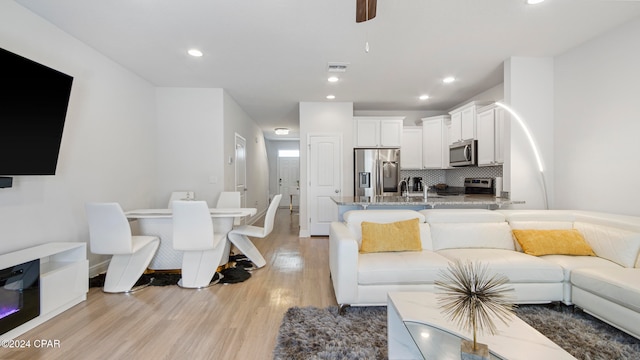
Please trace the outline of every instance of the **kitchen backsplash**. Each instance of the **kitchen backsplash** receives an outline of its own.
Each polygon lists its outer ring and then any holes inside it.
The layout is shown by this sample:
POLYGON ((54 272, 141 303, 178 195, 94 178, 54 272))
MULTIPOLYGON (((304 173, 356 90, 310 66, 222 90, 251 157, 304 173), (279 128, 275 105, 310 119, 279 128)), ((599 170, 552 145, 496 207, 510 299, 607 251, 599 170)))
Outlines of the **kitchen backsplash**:
POLYGON ((464 167, 440 170, 442 169, 426 170, 401 170, 401 178, 412 177, 422 177, 428 186, 430 186, 441 183, 445 183, 450 186, 464 186, 464 178, 468 177, 485 178, 503 177, 503 170, 502 166, 490 166, 488 167, 464 167))

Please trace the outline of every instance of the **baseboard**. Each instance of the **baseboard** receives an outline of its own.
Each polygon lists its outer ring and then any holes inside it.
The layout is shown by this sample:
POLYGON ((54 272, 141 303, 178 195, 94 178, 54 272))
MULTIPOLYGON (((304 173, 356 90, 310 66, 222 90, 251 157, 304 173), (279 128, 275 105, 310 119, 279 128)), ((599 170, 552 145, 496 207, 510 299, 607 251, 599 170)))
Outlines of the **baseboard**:
POLYGON ((299 237, 304 238, 309 237, 311 236, 309 231, 307 230, 303 230, 301 229, 299 233, 299 237))
POLYGON ((89 278, 95 277, 96 276, 102 273, 106 273, 110 260, 106 260, 104 261, 89 267, 89 278))
POLYGON ((255 223, 266 215, 267 209, 264 210, 258 213, 252 217, 247 221, 247 225, 251 225, 255 224, 255 223))

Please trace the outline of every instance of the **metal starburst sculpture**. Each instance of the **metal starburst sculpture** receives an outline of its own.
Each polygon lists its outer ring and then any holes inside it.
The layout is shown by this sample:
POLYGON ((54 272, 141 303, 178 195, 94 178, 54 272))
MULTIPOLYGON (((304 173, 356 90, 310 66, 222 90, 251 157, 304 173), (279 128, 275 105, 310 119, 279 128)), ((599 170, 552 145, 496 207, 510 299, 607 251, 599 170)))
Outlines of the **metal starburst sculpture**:
POLYGON ((441 270, 442 279, 435 282, 436 288, 441 291, 437 296, 439 305, 447 317, 458 325, 458 327, 473 333, 473 349, 477 351, 476 333, 479 329, 481 333, 487 330, 493 335, 499 333, 493 319, 496 318, 507 324, 514 312, 515 305, 510 301, 513 288, 506 286, 509 280, 506 276, 499 274, 490 274, 486 265, 469 261, 464 262, 457 260, 450 264, 447 270, 441 270))

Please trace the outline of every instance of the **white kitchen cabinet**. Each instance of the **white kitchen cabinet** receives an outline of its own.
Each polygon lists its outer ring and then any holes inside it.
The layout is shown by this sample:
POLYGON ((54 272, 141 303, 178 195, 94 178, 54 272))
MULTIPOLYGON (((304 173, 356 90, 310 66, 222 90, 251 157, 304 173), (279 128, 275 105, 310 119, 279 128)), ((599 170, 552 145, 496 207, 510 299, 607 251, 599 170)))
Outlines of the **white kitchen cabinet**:
POLYGON ((478 166, 492 166, 499 165, 504 163, 504 110, 494 105, 492 105, 478 109, 477 120, 478 160, 478 166))
POLYGON ((422 169, 423 165, 422 161, 423 157, 423 132, 422 127, 416 126, 408 126, 403 128, 401 154, 401 169, 422 169))
POLYGON ((354 117, 354 147, 401 147, 402 143, 403 121, 404 117, 354 117))
POLYGON ((450 112, 451 118, 450 133, 448 137, 450 144, 460 141, 462 136, 462 123, 461 125, 462 113, 460 112, 450 112))
POLYGON ((476 139, 476 119, 477 109, 482 106, 487 105, 487 103, 474 101, 455 109, 450 112, 451 118, 451 132, 449 136, 450 143, 458 142, 463 140, 476 139))
POLYGON ((446 115, 441 115, 422 119, 423 143, 423 167, 427 169, 445 169, 449 167, 448 134, 448 124, 451 120, 450 116, 446 115))

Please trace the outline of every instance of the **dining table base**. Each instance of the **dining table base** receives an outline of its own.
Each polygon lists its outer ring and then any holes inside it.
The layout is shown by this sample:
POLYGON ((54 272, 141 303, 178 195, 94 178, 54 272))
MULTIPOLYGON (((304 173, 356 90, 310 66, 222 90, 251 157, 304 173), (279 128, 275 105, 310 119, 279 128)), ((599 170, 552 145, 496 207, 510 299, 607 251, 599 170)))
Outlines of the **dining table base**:
MULTIPOLYGON (((173 248, 173 223, 172 218, 141 218, 137 219, 139 234, 158 236, 161 240, 156 254, 147 268, 154 270, 170 270, 181 269, 184 252, 173 248)), ((212 218, 215 233, 227 233, 233 228, 233 218, 212 218)), ((230 242, 226 239, 225 244, 224 254, 220 263, 214 265, 221 266, 228 263, 231 246, 230 242)))

